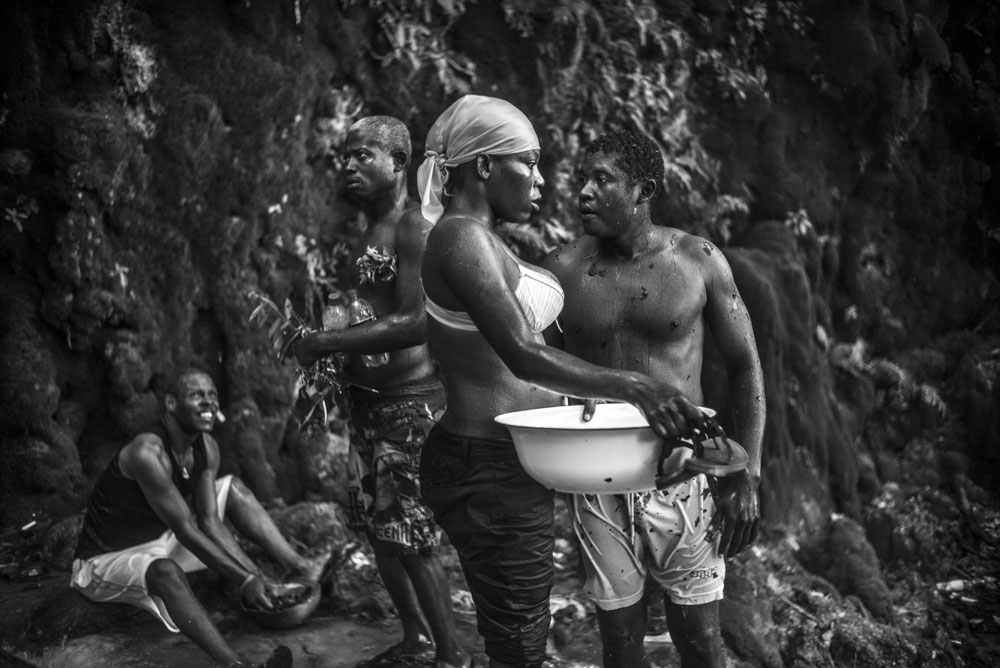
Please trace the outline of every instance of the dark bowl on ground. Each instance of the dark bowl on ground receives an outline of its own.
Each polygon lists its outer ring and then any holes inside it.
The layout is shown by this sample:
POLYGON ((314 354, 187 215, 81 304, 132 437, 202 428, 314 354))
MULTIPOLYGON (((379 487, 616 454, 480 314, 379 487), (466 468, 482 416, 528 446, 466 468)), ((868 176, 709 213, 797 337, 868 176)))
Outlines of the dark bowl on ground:
POLYGON ((302 624, 315 610, 320 602, 321 590, 319 583, 311 582, 296 581, 283 585, 290 589, 299 586, 307 588, 307 594, 299 596, 300 600, 296 603, 270 611, 248 607, 241 600, 240 604, 243 611, 249 618, 262 627, 270 629, 288 629, 302 624))

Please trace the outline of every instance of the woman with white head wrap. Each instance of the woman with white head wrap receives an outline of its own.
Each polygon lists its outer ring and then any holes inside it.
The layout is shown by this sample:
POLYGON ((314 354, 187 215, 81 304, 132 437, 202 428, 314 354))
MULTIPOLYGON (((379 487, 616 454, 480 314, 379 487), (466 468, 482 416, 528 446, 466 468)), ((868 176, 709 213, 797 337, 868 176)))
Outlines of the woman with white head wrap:
POLYGON ((538 170, 539 146, 535 131, 523 113, 504 99, 470 95, 457 100, 434 123, 426 139, 426 159, 417 174, 423 213, 435 225, 428 238, 421 269, 427 314, 428 344, 442 374, 447 396, 447 410, 424 443, 421 465, 422 496, 458 552, 477 610, 478 624, 492 668, 540 667, 545 659, 545 643, 550 620, 548 598, 553 578, 553 493, 529 477, 521 467, 506 429, 492 418, 506 412, 559 405, 563 395, 627 401, 638 405, 660 436, 672 437, 688 429, 688 420, 700 419, 699 410, 671 385, 643 375, 594 365, 545 344, 541 331, 552 326, 562 306, 562 289, 550 273, 517 259, 494 230, 501 221, 527 222, 536 207, 544 181, 538 170))
POLYGON ((527 117, 511 104, 497 98, 467 95, 451 106, 439 117, 430 130, 426 142, 425 161, 417 171, 418 187, 421 197, 421 207, 424 217, 432 223, 437 222, 444 210, 441 199, 445 189, 449 168, 472 161, 479 155, 505 156, 541 149, 533 127, 527 117))

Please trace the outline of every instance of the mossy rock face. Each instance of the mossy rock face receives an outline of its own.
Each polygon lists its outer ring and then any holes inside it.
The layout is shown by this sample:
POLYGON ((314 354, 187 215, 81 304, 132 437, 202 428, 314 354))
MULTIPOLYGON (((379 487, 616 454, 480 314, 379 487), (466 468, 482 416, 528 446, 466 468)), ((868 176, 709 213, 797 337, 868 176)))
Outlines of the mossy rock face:
POLYGON ((40 541, 40 555, 42 559, 65 571, 71 571, 78 536, 83 525, 84 513, 78 513, 55 522, 47 528, 40 541))
POLYGON ((887 484, 880 496, 869 505, 864 520, 866 533, 881 562, 885 564, 907 565, 932 576, 947 577, 946 568, 958 554, 962 540, 962 514, 956 503, 939 489, 909 483, 904 485, 887 484))
POLYGON ((50 336, 38 323, 31 293, 24 283, 9 281, 0 289, 0 388, 0 433, 36 433, 49 423, 56 412, 60 395, 57 379, 56 361, 52 353, 50 336))
POLYGON ((765 666, 813 666, 830 664, 832 656, 838 657, 836 665, 893 666, 918 666, 921 653, 930 654, 926 647, 918 647, 914 639, 902 630, 873 617, 856 595, 844 595, 828 581, 808 571, 800 562, 802 550, 796 553, 793 541, 776 541, 770 545, 752 548, 748 553, 727 563, 726 596, 720 603, 720 619, 724 641, 742 665, 765 666))
POLYGON ((25 436, 5 440, 4 446, 0 452, 0 475, 3 479, 4 487, 9 490, 19 490, 28 492, 55 493, 79 488, 82 482, 80 460, 75 448, 69 440, 52 438, 44 439, 25 436))
MULTIPOLYGON (((359 233, 355 211, 343 198, 333 154, 354 117, 372 113, 395 114, 410 125, 417 159, 427 129, 446 104, 465 91, 503 95, 529 112, 542 138, 547 201, 562 225, 575 225, 573 203, 553 171, 570 167, 586 139, 569 128, 594 127, 595 105, 640 104, 619 91, 605 99, 580 97, 586 86, 554 87, 545 63, 573 61, 573 48, 630 26, 637 40, 615 39, 603 52, 611 79, 663 47, 687 69, 677 80, 648 82, 691 120, 688 134, 662 137, 674 169, 679 155, 700 160, 686 183, 675 183, 656 211, 663 220, 713 233, 704 202, 718 194, 738 196, 747 206, 726 251, 753 319, 765 369, 769 405, 764 454, 768 520, 810 527, 835 509, 859 519, 862 501, 878 495, 879 476, 905 477, 882 451, 904 446, 918 434, 903 429, 902 412, 881 431, 865 427, 879 393, 864 377, 844 378, 830 368, 829 351, 862 340, 880 356, 939 346, 938 338, 959 329, 991 335, 990 307, 1000 297, 989 276, 1000 250, 996 240, 999 83, 985 39, 964 26, 996 24, 995 7, 950 7, 937 0, 779 3, 761 27, 736 31, 748 14, 735 3, 658 2, 646 15, 596 5, 553 32, 551 15, 527 33, 495 3, 428 3, 420 6, 455 26, 438 43, 446 59, 409 52, 386 37, 387 13, 366 3, 84 2, 68 10, 54 3, 19 0, 0 7, 0 78, 5 83, 0 128, 0 343, 0 397, 10 409, 0 414, 0 454, 18 438, 40 439, 51 452, 63 452, 65 439, 76 442, 89 479, 118 445, 158 411, 158 385, 179 368, 195 362, 211 371, 226 407, 253 406, 254 418, 218 431, 227 463, 266 499, 333 495, 339 481, 318 483, 331 436, 305 447, 293 424, 293 370, 273 357, 264 332, 248 327, 251 288, 300 307, 313 286, 301 239, 330 247, 359 233), (739 96, 719 96, 720 85, 758 76, 739 96), (718 70, 698 69, 693 61, 715 49, 722 55, 718 70), (669 21, 667 47, 642 40, 669 21), (811 231, 787 224, 798 211, 806 212, 811 231), (451 63, 472 63, 469 75, 447 70, 451 63)), ((996 459, 983 443, 996 442, 996 384, 980 376, 992 364, 988 345, 970 341, 968 361, 950 360, 935 382, 971 430, 976 462, 996 459)), ((706 363, 706 393, 725 408, 725 381, 716 357, 706 363)), ((645 120, 641 104, 604 118, 598 131, 645 120)), ((32 479, 13 461, 12 481, 32 479)))
POLYGON ((967 452, 971 460, 969 475, 980 484, 988 488, 996 489, 997 482, 1000 478, 1000 450, 996 447, 1000 440, 1000 356, 996 353, 1000 346, 1000 338, 994 337, 964 350, 954 376, 954 406, 968 426, 969 433, 974 435, 967 452))
POLYGON ((799 559, 808 570, 829 580, 843 595, 856 595, 876 619, 891 624, 894 615, 889 590, 882 575, 878 559, 872 546, 867 540, 864 529, 855 521, 845 517, 835 516, 821 533, 802 547, 798 555, 799 559))
POLYGON ((68 586, 51 597, 49 601, 35 612, 29 622, 27 633, 29 638, 42 642, 65 638, 70 639, 86 635, 103 632, 109 629, 119 629, 124 630, 137 624, 149 623, 150 614, 132 605, 99 603, 92 602, 77 591, 68 586))
POLYGON ((756 558, 728 561, 727 567, 724 599, 719 603, 720 623, 723 636, 726 643, 739 658, 753 665, 769 668, 780 668, 783 664, 774 629, 775 604, 770 597, 759 595, 758 586, 767 580, 768 575, 762 563, 756 558))
POLYGON ((259 408, 251 398, 246 397, 229 405, 226 410, 227 422, 219 435, 226 472, 237 473, 256 494, 263 503, 272 502, 279 496, 274 469, 270 463, 280 442, 275 439, 268 440, 263 425, 259 408))
MULTIPOLYGON (((834 395, 834 378, 826 369, 825 352, 815 338, 819 303, 811 288, 806 269, 807 255, 801 242, 783 225, 768 222, 755 225, 742 236, 743 247, 725 251, 741 295, 750 314, 763 368, 768 411, 764 493, 770 521, 795 525, 804 520, 809 525, 828 514, 831 495, 838 507, 860 517, 857 463, 839 413, 840 407, 829 399, 834 395), (814 482, 820 482, 820 489, 808 490, 814 482), (815 505, 827 512, 813 513, 815 505), (812 503, 801 503, 811 496, 812 503)), ((706 392, 714 406, 727 406, 722 389, 711 382, 722 372, 711 359, 702 377, 707 379, 706 392)))
POLYGON ((919 13, 915 13, 913 17, 913 42, 919 56, 930 68, 949 69, 951 61, 947 45, 938 33, 930 19, 919 13))
POLYGON ((865 15, 856 8, 844 3, 826 3, 828 7, 837 7, 834 13, 821 22, 820 48, 823 58, 825 76, 838 85, 848 89, 868 83, 879 61, 879 47, 865 15))

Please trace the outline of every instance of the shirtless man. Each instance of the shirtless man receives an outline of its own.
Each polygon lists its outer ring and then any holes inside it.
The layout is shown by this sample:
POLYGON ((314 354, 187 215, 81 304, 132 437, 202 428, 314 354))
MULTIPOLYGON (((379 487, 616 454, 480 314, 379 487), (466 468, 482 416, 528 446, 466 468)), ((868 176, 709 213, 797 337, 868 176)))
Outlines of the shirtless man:
POLYGON ((362 118, 351 127, 343 151, 347 195, 359 205, 369 224, 354 261, 358 269, 352 277, 360 295, 371 303, 378 318, 348 329, 316 332, 296 343, 295 356, 305 365, 340 351, 352 354, 346 370, 350 391, 352 421, 349 479, 349 516, 355 529, 364 530, 371 541, 381 576, 401 619, 404 640, 366 663, 371 666, 395 663, 430 650, 429 637, 433 637, 438 668, 467 665, 470 657, 457 643, 448 580, 437 552, 441 532, 421 499, 418 476, 420 453, 425 437, 444 407, 444 393, 425 344, 425 316, 419 264, 430 225, 407 198, 407 170, 412 152, 408 129, 397 119, 385 115, 362 118), (388 363, 369 367, 362 355, 389 352, 388 363))
POLYGON ((705 476, 701 474, 660 491, 638 493, 630 505, 622 495, 574 495, 576 526, 587 573, 586 589, 597 605, 605 667, 648 667, 643 641, 646 625, 645 586, 647 573, 665 590, 669 630, 685 667, 724 666, 717 602, 722 598, 726 558, 735 556, 755 539, 759 515, 758 491, 765 412, 763 377, 750 320, 723 254, 707 240, 652 222, 650 206, 664 175, 662 155, 653 140, 636 132, 620 131, 603 136, 589 146, 578 173, 579 205, 585 236, 549 254, 543 265, 555 274, 565 290, 565 306, 560 317, 562 333, 551 332, 550 342, 594 364, 642 372, 675 385, 695 403, 703 403, 701 378, 705 332, 710 331, 726 364, 735 423, 734 439, 746 448, 750 461, 747 471, 719 482, 721 493, 714 499, 705 476), (718 544, 714 544, 713 518, 722 531, 718 544))
MULTIPOLYGON (((165 395, 163 420, 125 445, 112 460, 92 491, 74 558, 71 586, 93 601, 127 603, 146 610, 159 618, 171 632, 182 632, 215 659, 229 666, 248 666, 226 642, 189 585, 185 573, 211 568, 233 582, 245 603, 270 611, 276 583, 267 577, 242 550, 224 519, 294 576, 316 581, 329 555, 313 559, 304 558, 291 547, 249 489, 233 475, 217 479, 220 462, 219 447, 210 434, 218 415, 218 395, 212 379, 204 372, 189 368, 180 372, 165 395)), ((292 666, 292 654, 286 647, 278 647, 264 665, 268 668, 292 666)))

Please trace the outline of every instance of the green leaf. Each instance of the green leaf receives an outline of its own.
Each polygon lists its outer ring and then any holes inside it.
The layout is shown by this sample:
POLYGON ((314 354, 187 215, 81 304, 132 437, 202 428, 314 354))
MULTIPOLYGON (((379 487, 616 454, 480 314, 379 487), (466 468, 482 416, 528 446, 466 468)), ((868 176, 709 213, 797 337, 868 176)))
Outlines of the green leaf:
POLYGON ((279 355, 279 359, 283 361, 286 359, 293 343, 303 335, 303 329, 297 329, 289 335, 281 348, 279 355))
MULTIPOLYGON (((257 322, 257 317, 263 314, 266 307, 266 303, 260 303, 251 313, 248 320, 250 324, 256 325, 259 324, 263 324, 257 322)), ((263 318, 260 319, 263 321, 263 318)))
POLYGON ((275 320, 270 327, 268 331, 268 338, 273 340, 283 324, 281 320, 275 320))

